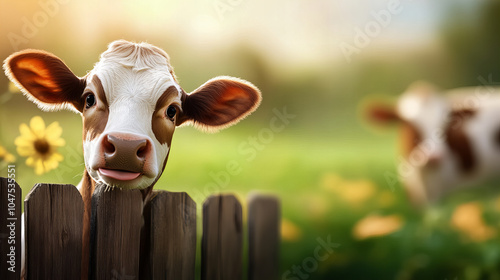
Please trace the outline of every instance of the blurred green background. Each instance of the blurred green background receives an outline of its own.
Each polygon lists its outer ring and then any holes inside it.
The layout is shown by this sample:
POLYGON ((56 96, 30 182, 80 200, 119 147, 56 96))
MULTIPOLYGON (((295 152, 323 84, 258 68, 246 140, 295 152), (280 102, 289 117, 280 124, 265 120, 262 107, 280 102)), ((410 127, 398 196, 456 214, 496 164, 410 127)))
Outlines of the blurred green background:
MULTIPOLYGON (((500 196, 495 190, 497 181, 455 195, 424 212, 411 207, 399 182, 385 179, 396 175, 397 153, 397 128, 375 129, 363 119, 360 104, 375 96, 397 97, 414 80, 427 80, 443 88, 492 84, 500 80, 500 1, 489 0, 397 1, 326 0, 310 1, 291 0, 265 1, 228 0, 182 1, 83 1, 67 0, 14 1, 0 0, 0 56, 2 60, 15 51, 27 48, 45 49, 61 57, 77 75, 84 76, 112 40, 148 41, 168 52, 182 87, 189 92, 214 76, 229 75, 248 79, 263 91, 263 103, 256 112, 236 126, 215 134, 205 134, 190 127, 177 128, 166 170, 156 188, 188 192, 200 206, 207 194, 220 191, 239 195, 245 210, 247 195, 255 191, 276 194, 281 198, 283 215, 280 279, 500 279, 500 196), (236 161, 241 168, 239 174, 230 176, 228 185, 218 180, 229 162, 236 161), (320 260, 313 254, 320 243, 319 239, 340 245, 320 260), (278 132, 270 129, 277 110, 293 115, 278 132)), ((25 195, 36 182, 78 184, 84 168, 81 147, 81 118, 72 112, 42 112, 8 84, 7 77, 0 75, 0 145, 16 157, 16 177, 25 195), (67 144, 59 150, 65 159, 57 169, 37 177, 17 151, 13 141, 19 134, 19 126, 38 114, 48 123, 59 121, 67 144)), ((6 176, 5 161, 1 162, 1 176, 6 176)))

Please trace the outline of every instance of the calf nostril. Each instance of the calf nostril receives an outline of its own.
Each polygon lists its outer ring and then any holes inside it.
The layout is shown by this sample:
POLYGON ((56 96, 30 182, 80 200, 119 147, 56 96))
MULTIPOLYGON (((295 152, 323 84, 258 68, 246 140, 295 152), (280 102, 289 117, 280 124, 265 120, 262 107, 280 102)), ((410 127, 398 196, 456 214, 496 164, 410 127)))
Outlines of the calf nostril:
POLYGON ((146 140, 144 140, 144 142, 140 144, 138 148, 136 153, 137 157, 142 159, 146 157, 148 145, 146 140))
POLYGON ((113 140, 108 134, 108 136, 104 138, 103 144, 104 152, 105 153, 109 155, 113 154, 114 153, 116 149, 114 143, 113 145, 113 140))

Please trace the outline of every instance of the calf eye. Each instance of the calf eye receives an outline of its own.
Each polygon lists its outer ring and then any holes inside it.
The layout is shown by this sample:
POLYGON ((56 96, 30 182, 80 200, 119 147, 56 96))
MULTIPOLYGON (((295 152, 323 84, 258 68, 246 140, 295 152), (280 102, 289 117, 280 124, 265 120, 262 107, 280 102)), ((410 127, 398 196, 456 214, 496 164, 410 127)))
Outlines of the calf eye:
POLYGON ((170 105, 166 111, 166 113, 167 117, 171 119, 172 120, 173 120, 177 112, 177 110, 175 106, 171 105, 170 105))
POLYGON ((87 109, 95 105, 96 103, 95 95, 91 93, 87 95, 86 100, 86 107, 87 109))

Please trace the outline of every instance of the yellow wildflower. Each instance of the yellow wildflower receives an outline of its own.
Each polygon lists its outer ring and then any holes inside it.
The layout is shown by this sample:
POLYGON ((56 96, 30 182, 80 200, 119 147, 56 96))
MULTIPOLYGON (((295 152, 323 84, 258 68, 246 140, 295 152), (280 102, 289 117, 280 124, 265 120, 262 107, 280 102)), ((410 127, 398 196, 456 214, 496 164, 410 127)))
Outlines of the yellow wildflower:
POLYGON ((360 206, 370 198, 374 196, 376 191, 375 187, 371 181, 365 180, 358 180, 356 181, 346 181, 342 186, 342 190, 340 194, 343 198, 346 201, 353 206, 360 206))
POLYGON ((355 180, 346 180, 335 174, 327 173, 329 174, 324 175, 321 181, 322 188, 326 190, 334 193, 352 206, 356 207, 360 207, 368 200, 376 195, 376 187, 371 181, 363 179, 355 180))
POLYGON ((65 140, 60 137, 62 133, 62 129, 57 122, 53 122, 46 128, 42 117, 36 116, 30 120, 30 126, 23 123, 19 127, 21 135, 15 139, 18 154, 24 157, 27 157, 26 164, 29 166, 34 168, 37 175, 42 174, 58 167, 59 162, 63 160, 63 156, 57 152, 57 147, 65 146, 65 140))
POLYGON ((361 240, 373 237, 384 236, 392 233, 398 231, 402 227, 403 223, 402 218, 398 215, 383 216, 375 215, 370 215, 357 222, 353 229, 353 236, 357 239, 361 240))
POLYGON ((0 162, 2 161, 7 163, 11 163, 15 161, 15 156, 11 154, 2 146, 0 146, 0 162))
POLYGON ((461 232, 467 236, 474 241, 484 241, 492 238, 496 236, 496 230, 490 226, 485 223, 482 217, 482 210, 480 204, 477 202, 470 202, 458 206, 454 211, 452 215, 451 222, 452 227, 461 232))
POLYGON ((300 228, 298 228, 295 224, 288 220, 283 218, 281 222, 281 236, 283 240, 288 241, 296 241, 300 239, 302 235, 300 228))

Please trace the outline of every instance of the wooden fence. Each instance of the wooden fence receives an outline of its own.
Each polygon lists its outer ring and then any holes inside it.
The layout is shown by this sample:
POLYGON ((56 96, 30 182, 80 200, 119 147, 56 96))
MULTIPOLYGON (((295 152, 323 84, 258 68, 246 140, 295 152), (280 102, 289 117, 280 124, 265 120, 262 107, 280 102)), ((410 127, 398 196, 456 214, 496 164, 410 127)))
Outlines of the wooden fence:
MULTIPOLYGON (((197 230, 196 203, 185 193, 159 191, 149 204, 143 205, 142 193, 137 190, 130 191, 108 190, 97 188, 92 198, 89 279, 108 279, 112 280, 127 279, 158 279, 191 280, 195 278, 197 230)), ((201 243, 201 279, 239 280, 243 278, 243 238, 248 235, 248 280, 278 279, 278 266, 280 234, 280 203, 275 197, 258 195, 249 198, 247 222, 248 234, 244 235, 244 229, 241 203, 232 195, 210 196, 203 204, 203 231, 201 243)), ((26 279, 81 279, 83 202, 79 192, 73 185, 37 184, 26 197, 25 201, 26 279)), ((20 242, 21 232, 21 190, 16 182, 0 177, 0 279, 18 279, 21 266, 20 242)))

